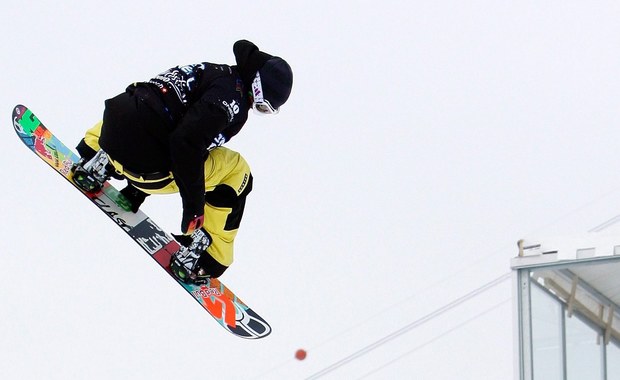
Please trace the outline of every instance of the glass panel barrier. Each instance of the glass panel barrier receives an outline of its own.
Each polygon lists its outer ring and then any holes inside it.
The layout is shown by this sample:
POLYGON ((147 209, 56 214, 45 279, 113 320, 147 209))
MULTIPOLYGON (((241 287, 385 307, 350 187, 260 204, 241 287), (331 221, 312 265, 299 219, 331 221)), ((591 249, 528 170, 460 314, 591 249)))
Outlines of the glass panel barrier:
POLYGON ((602 339, 597 331, 574 316, 570 318, 566 317, 566 343, 567 365, 567 380, 600 379, 604 379, 603 374, 603 360, 602 356, 603 352, 602 339))
POLYGON ((562 324, 562 308, 560 303, 555 300, 548 294, 537 286, 533 284, 531 288, 532 318, 532 340, 534 379, 563 380, 563 375, 562 324))

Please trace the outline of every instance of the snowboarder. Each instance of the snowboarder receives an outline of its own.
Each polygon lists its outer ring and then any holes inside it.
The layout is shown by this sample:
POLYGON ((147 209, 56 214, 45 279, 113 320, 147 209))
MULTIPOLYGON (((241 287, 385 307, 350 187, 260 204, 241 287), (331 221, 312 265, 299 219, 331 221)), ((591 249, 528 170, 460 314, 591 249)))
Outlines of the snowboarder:
POLYGON ((288 99, 292 86, 292 70, 285 60, 262 51, 252 42, 241 40, 232 45, 237 65, 216 64, 205 62, 172 68, 145 82, 132 83, 124 92, 113 98, 106 100, 103 120, 87 131, 77 148, 82 159, 77 167, 78 172, 90 172, 103 178, 110 176, 127 179, 128 185, 120 192, 130 201, 132 210, 136 212, 147 196, 153 194, 180 193, 183 209, 181 228, 183 234, 176 238, 186 247, 199 247, 200 252, 194 252, 197 259, 180 266, 171 265, 177 277, 186 280, 188 274, 195 280, 219 277, 233 262, 233 243, 242 217, 247 194, 252 190, 252 176, 249 166, 240 154, 221 146, 239 132, 247 120, 250 107, 260 114, 275 114, 288 99), (200 243, 190 236, 195 231, 200 232, 200 243))

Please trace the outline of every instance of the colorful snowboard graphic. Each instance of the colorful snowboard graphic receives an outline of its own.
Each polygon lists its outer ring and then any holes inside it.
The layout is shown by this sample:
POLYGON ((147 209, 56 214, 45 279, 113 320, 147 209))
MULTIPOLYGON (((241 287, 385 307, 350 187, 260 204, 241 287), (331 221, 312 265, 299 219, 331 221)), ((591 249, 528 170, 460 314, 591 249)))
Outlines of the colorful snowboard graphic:
MULTIPOLYGON (((145 214, 141 211, 134 213, 125 210, 120 206, 119 191, 106 181, 101 190, 93 194, 85 193, 74 185, 76 189, 82 192, 137 243, 189 293, 226 329, 236 336, 249 339, 262 338, 270 334, 271 328, 267 322, 246 305, 218 279, 212 279, 205 285, 186 284, 179 281, 170 273, 169 264, 171 255, 179 250, 179 245, 174 238, 160 228, 145 214)), ((19 105, 14 108, 12 118, 16 133, 24 143, 28 147, 73 185, 71 166, 80 159, 45 127, 27 107, 19 105)))

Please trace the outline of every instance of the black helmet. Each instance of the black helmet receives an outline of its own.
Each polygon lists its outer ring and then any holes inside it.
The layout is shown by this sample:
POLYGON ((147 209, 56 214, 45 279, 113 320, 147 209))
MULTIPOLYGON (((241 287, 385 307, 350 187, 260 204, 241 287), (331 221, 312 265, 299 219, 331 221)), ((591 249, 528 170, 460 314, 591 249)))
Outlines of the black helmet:
POLYGON ((234 43, 233 50, 242 79, 247 88, 251 88, 251 85, 258 71, 262 87, 264 97, 276 110, 286 102, 290 94, 292 86, 293 76, 291 68, 285 60, 279 57, 275 57, 267 53, 260 51, 258 47, 250 41, 245 40, 241 40, 234 43))

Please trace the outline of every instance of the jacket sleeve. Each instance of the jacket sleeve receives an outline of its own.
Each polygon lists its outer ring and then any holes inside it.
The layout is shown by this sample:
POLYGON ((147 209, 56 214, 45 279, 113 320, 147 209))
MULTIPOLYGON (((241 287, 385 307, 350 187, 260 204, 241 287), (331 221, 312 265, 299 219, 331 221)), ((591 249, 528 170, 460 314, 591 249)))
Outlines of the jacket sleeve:
POLYGON ((172 163, 172 171, 182 199, 184 215, 203 215, 205 197, 205 182, 204 163, 208 155, 208 148, 213 140, 227 125, 227 116, 224 110, 213 104, 203 101, 199 101, 191 106, 170 136, 170 151, 172 163))

